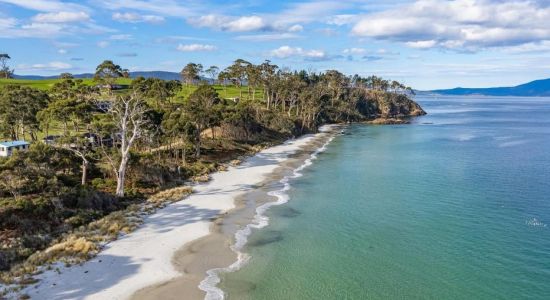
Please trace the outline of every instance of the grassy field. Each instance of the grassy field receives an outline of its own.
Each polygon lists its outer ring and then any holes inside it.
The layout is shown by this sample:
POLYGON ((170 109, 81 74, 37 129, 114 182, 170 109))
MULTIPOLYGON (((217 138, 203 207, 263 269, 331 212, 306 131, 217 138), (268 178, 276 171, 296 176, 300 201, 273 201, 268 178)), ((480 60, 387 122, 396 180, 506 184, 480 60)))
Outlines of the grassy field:
MULTIPOLYGON (((26 86, 46 91, 52 88, 55 83, 61 81, 61 79, 45 79, 37 80, 15 79, 0 79, 0 88, 6 85, 12 84, 26 86)), ((214 87, 222 98, 235 98, 240 96, 239 88, 232 86, 215 85, 214 87)), ((196 89, 196 86, 190 85, 184 85, 178 96, 186 98, 196 89)), ((126 78, 122 78, 117 81, 118 84, 128 85, 132 83, 132 79, 126 78)), ((256 92, 255 99, 263 99, 263 89, 257 89, 256 92)), ((248 98, 248 87, 241 87, 243 98, 248 98)), ((83 80, 85 84, 92 85, 96 84, 92 79, 88 78, 83 80)))
MULTIPOLYGON (((214 88, 218 93, 221 98, 229 99, 230 98, 238 98, 240 95, 239 88, 232 86, 227 86, 225 87, 221 85, 213 85, 214 88)), ((190 86, 184 85, 181 92, 177 95, 180 97, 187 98, 198 86, 190 86)), ((257 89, 256 92, 255 99, 258 100, 263 99, 263 89, 257 89)), ((248 99, 248 87, 241 87, 243 99, 248 99)), ((249 97, 252 98, 252 96, 249 97)))
MULTIPOLYGON (((42 90, 49 90, 57 82, 61 81, 61 79, 44 79, 38 80, 16 79, 0 79, 0 87, 7 85, 13 84, 18 85, 27 86, 42 90)), ((117 79, 117 83, 126 85, 131 83, 132 79, 126 78, 122 78, 118 80, 117 79)), ((84 83, 88 85, 95 85, 96 83, 91 78, 83 79, 84 83)))

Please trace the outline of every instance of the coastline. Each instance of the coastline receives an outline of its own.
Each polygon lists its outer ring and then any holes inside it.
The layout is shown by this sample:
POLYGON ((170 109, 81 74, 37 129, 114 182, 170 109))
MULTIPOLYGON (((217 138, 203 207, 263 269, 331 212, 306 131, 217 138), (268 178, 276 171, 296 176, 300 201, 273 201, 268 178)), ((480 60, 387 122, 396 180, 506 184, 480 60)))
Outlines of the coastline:
MULTIPOLYGON (((268 176, 273 173, 294 154, 304 147, 322 137, 330 135, 332 126, 327 126, 319 134, 307 135, 264 150, 247 159, 239 166, 231 167, 226 171, 213 173, 209 182, 194 186, 194 193, 181 201, 173 203, 146 218, 139 229, 107 245, 95 258, 80 265, 69 267, 59 267, 59 270, 49 270, 37 276, 38 283, 26 287, 20 292, 33 298, 56 299, 126 299, 144 288, 160 284, 166 286, 172 281, 181 277, 185 270, 173 264, 173 257, 186 245, 194 241, 204 241, 211 233, 211 227, 236 206, 235 201, 238 197, 261 186, 268 176)), ((234 261, 229 257, 215 261, 223 264, 234 261)))
POLYGON ((170 281, 148 287, 140 290, 131 297, 135 300, 171 299, 223 299, 223 291, 216 287, 220 274, 237 270, 248 262, 248 255, 239 251, 247 242, 247 238, 253 228, 260 228, 268 225, 268 219, 262 214, 271 206, 283 204, 288 200, 285 193, 288 189, 288 180, 300 176, 300 171, 311 164, 317 153, 322 152, 334 135, 330 134, 325 136, 317 137, 290 156, 283 162, 254 189, 247 192, 235 199, 235 208, 220 216, 211 226, 210 234, 185 245, 175 253, 173 261, 175 266, 183 275, 170 281))

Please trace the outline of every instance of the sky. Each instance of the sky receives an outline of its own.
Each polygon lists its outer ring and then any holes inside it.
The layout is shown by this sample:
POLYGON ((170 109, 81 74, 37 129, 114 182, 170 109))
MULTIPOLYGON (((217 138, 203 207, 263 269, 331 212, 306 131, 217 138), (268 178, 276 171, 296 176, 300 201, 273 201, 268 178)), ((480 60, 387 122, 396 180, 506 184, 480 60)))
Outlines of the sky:
POLYGON ((223 1, 217 0, 84 0, 80 1, 58 0, 0 0, 0 53, 9 53, 16 74, 55 75, 63 72, 78 73, 93 72, 98 64, 107 58, 132 71, 179 71, 189 62, 201 63, 206 67, 215 65, 223 69, 238 57, 258 64, 267 59, 281 67, 318 71, 336 69, 346 74, 375 75, 400 81, 417 89, 469 87, 507 86, 550 77, 550 0, 384 0, 297 1, 257 0, 223 1))

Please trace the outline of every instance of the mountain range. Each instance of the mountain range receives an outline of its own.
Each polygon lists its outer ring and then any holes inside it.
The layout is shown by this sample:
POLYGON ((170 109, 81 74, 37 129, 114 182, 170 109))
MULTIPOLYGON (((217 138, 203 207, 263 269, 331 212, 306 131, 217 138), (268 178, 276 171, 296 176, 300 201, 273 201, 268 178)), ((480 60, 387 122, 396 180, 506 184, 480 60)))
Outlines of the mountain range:
POLYGON ((421 93, 445 95, 473 95, 496 96, 545 96, 550 96, 550 78, 547 79, 537 80, 516 86, 510 87, 477 88, 461 88, 433 90, 421 93))
MULTIPOLYGON (((137 71, 135 72, 130 72, 130 77, 133 78, 141 77, 148 78, 157 78, 165 80, 176 80, 181 79, 181 75, 177 72, 157 71, 137 71)), ((60 77, 58 75, 52 76, 28 75, 14 75, 13 77, 16 79, 37 80, 44 79, 56 79, 60 77)), ((91 78, 95 77, 93 73, 84 73, 80 74, 73 74, 73 78, 91 78)))

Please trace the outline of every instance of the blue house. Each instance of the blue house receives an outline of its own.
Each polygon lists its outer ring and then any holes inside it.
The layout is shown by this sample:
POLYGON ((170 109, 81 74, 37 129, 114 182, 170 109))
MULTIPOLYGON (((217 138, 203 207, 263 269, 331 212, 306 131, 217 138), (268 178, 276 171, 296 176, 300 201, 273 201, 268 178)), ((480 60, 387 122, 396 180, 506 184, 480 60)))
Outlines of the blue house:
POLYGON ((29 143, 25 141, 7 141, 3 142, 0 142, 0 157, 8 157, 12 155, 14 150, 25 151, 29 149, 29 143))

